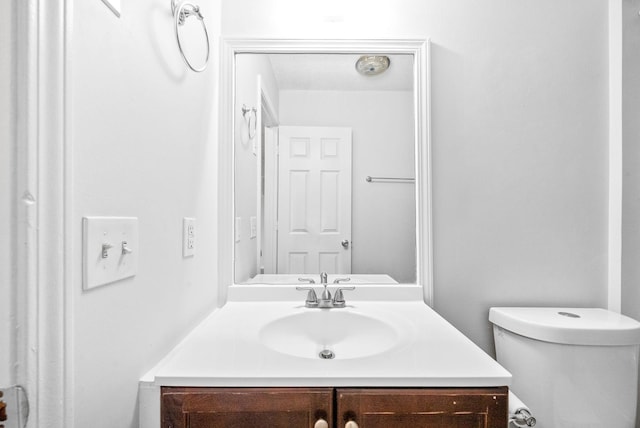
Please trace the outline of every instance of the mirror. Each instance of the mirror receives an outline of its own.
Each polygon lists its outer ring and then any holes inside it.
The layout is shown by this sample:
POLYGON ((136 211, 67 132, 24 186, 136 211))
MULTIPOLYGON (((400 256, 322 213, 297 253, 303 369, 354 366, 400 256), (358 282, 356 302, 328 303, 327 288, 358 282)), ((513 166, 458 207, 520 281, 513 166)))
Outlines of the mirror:
POLYGON ((422 66, 414 48, 371 51, 316 50, 283 52, 262 47, 256 52, 233 51, 233 184, 233 271, 235 284, 300 284, 298 278, 310 277, 318 284, 320 272, 328 272, 330 282, 345 276, 353 283, 413 284, 422 282, 420 256, 425 228, 419 211, 425 207, 419 169, 428 153, 421 145, 427 134, 416 113, 424 107, 422 80, 415 75, 422 66), (389 68, 381 74, 363 75, 356 70, 356 63, 361 56, 387 56, 390 61, 389 68))

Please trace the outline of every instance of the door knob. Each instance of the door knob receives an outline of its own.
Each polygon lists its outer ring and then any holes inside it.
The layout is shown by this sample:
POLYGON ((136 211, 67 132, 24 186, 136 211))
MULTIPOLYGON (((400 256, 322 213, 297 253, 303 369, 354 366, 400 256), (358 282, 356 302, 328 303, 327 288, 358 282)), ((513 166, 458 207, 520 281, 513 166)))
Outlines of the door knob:
POLYGON ((314 427, 315 428, 328 428, 328 426, 329 426, 327 421, 321 418, 320 418, 315 422, 314 427))
POLYGON ((341 241, 341 244, 344 249, 348 249, 349 248, 349 244, 350 244, 349 240, 345 239, 341 241))

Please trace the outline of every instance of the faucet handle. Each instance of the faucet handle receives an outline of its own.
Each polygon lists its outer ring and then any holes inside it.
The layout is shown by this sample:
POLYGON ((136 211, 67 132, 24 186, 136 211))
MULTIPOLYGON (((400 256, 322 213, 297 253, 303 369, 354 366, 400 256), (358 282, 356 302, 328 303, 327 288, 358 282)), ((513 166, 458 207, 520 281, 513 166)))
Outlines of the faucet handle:
POLYGON ((311 284, 315 284, 315 280, 311 278, 298 278, 298 281, 303 282, 307 282, 311 284))
POLYGON ((338 284, 342 282, 346 282, 351 281, 351 278, 336 278, 333 283, 336 284, 338 284))
POLYGON ((317 307, 319 304, 315 290, 311 287, 306 287, 296 286, 296 290, 303 291, 308 291, 308 293, 305 302, 305 306, 308 307, 317 307))
POLYGON ((342 291, 345 290, 355 290, 356 286, 351 286, 349 287, 338 287, 335 292, 334 294, 333 303, 333 307, 341 308, 345 306, 346 304, 342 291))

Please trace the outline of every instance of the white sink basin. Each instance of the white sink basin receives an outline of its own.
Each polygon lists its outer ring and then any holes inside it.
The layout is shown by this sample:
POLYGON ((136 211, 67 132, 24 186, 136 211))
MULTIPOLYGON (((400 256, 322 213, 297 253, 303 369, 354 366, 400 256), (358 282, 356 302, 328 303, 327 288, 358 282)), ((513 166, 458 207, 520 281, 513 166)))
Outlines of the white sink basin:
POLYGON ((313 309, 308 312, 295 314, 282 317, 268 323, 260 330, 259 339, 263 345, 277 352, 303 358, 319 359, 321 352, 326 351, 324 358, 348 359, 359 358, 380 354, 399 345, 401 336, 399 330, 390 323, 362 314, 335 309, 329 310, 313 309))

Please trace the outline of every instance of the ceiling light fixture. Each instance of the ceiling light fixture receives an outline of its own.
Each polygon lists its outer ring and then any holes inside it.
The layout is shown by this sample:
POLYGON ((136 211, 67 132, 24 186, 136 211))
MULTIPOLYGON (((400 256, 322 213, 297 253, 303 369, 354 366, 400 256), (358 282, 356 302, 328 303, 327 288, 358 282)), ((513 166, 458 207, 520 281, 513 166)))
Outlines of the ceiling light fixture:
POLYGON ((356 69, 360 74, 365 75, 377 75, 382 73, 388 69, 390 64, 390 59, 386 56, 361 56, 356 63, 356 69))

